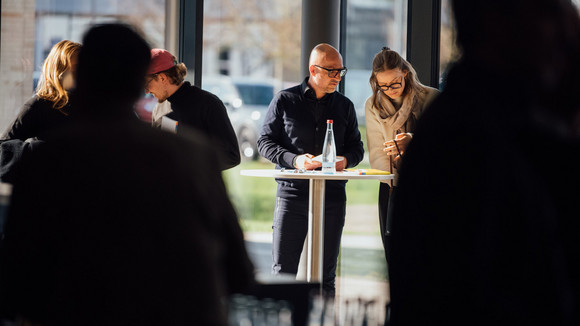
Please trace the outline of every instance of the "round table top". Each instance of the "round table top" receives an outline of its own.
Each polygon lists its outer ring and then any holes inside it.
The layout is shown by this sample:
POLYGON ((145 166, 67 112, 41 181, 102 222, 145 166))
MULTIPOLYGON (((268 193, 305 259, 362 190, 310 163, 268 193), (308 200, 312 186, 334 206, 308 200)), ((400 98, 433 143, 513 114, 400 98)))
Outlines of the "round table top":
POLYGON ((289 179, 312 179, 335 180, 349 180, 353 179, 368 180, 389 180, 394 178, 394 174, 363 174, 367 171, 363 169, 344 171, 339 171, 332 174, 323 173, 322 171, 314 171, 308 170, 304 171, 298 170, 290 170, 262 169, 249 169, 247 170, 241 170, 240 174, 245 176, 264 177, 284 178, 289 179))

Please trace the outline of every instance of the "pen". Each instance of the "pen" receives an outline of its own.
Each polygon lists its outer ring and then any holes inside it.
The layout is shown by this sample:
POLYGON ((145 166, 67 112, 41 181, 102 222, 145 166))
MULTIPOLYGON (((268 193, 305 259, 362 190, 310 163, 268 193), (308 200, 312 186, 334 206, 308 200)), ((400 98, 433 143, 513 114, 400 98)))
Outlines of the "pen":
POLYGON ((395 139, 393 141, 395 145, 399 156, 401 155, 401 153, 399 149, 398 145, 395 139))

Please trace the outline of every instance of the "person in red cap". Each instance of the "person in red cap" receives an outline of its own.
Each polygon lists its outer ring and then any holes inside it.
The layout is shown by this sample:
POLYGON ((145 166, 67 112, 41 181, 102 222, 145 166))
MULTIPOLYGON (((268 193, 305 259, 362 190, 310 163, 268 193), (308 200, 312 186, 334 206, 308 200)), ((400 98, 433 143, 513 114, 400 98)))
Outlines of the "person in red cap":
POLYGON ((237 166, 240 162, 240 153, 237 139, 223 103, 218 97, 211 93, 201 89, 184 80, 187 73, 187 69, 184 63, 177 63, 175 56, 166 50, 157 48, 151 50, 151 61, 146 78, 145 91, 156 97, 159 102, 153 112, 153 126, 158 127, 169 128, 179 134, 190 127, 202 132, 213 142, 212 146, 218 148, 222 163, 221 169, 225 170, 237 166))

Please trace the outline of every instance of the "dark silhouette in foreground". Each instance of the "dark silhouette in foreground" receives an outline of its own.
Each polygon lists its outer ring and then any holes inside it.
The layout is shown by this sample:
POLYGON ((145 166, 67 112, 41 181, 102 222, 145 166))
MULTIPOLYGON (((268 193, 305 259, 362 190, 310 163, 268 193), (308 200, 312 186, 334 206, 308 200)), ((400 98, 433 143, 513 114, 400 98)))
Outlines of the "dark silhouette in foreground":
POLYGON ((414 137, 402 162, 397 196, 394 202, 392 250, 389 272, 391 285, 392 325, 580 325, 580 273, 577 262, 580 255, 578 184, 580 180, 580 133, 578 127, 580 107, 580 21, 577 10, 569 1, 559 0, 475 0, 471 1, 455 0, 454 5, 458 42, 464 54, 449 74, 446 88, 419 120, 414 137))
POLYGON ((224 299, 229 293, 242 291, 253 282, 253 268, 245 250, 242 233, 222 180, 214 150, 205 145, 203 136, 193 133, 187 138, 157 130, 139 121, 133 113, 133 105, 142 93, 150 55, 148 44, 128 25, 106 24, 92 27, 84 37, 77 70, 77 96, 78 122, 32 152, 23 162, 21 177, 14 183, 13 196, 7 223, 1 265, 1 304, 6 314, 44 325, 227 325, 224 299))

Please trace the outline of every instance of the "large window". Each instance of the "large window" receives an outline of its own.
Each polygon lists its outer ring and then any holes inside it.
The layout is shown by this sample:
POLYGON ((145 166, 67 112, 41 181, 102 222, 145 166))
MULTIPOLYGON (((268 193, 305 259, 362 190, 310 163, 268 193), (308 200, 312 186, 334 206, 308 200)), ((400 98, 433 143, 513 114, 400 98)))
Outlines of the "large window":
POLYGON ((230 119, 235 130, 242 150, 243 161, 240 166, 226 172, 225 177, 231 197, 241 218, 244 229, 251 241, 253 234, 258 234, 270 239, 276 184, 274 180, 261 180, 257 178, 239 177, 239 170, 250 168, 272 168, 273 165, 260 159, 256 147, 256 141, 269 103, 276 92, 301 80, 300 71, 300 37, 301 3, 296 1, 274 0, 205 0, 204 5, 202 88, 210 91, 220 97, 226 105, 230 119))
POLYGON ((301 80, 299 73, 300 47, 300 31, 301 3, 294 1, 270 0, 204 0, 203 76, 213 76, 217 75, 235 77, 249 77, 273 80, 279 89, 283 83, 294 83, 301 80))
POLYGON ((224 172, 224 177, 230 196, 240 218, 250 252, 260 273, 270 274, 271 262, 272 222, 275 202, 276 184, 275 179, 245 177, 240 175, 240 169, 270 169, 275 166, 259 157, 256 143, 263 120, 275 92, 300 82, 304 78, 300 74, 300 45, 301 1, 273 0, 204 0, 202 87, 218 96, 225 104, 231 121, 237 135, 242 154, 242 165, 224 172))
POLYGON ((2 86, 0 90, 0 132, 3 132, 16 116, 23 103, 32 95, 40 74, 43 61, 54 44, 65 39, 80 42, 85 31, 91 24, 112 21, 123 21, 131 24, 141 30, 153 46, 163 47, 165 36, 165 0, 61 0, 57 1, 47 0, 2 0, 2 11, 0 73, 2 86))
MULTIPOLYGON (((258 158, 256 142, 261 125, 269 103, 275 92, 300 81, 300 37, 301 3, 296 1, 272 0, 205 0, 204 6, 202 87, 212 92, 221 98, 227 106, 229 115, 239 140, 244 160, 250 161, 258 158)), ((254 211, 254 205, 244 205, 243 212, 245 216, 257 216, 263 214, 254 211)))

